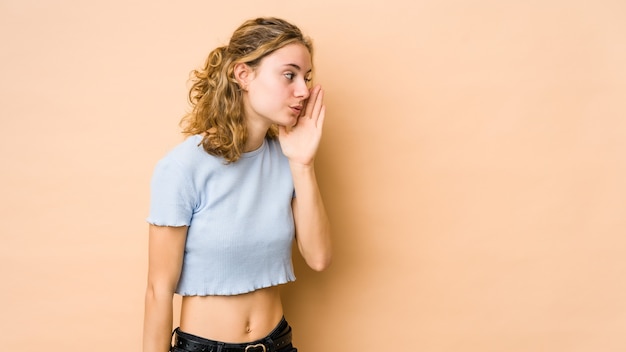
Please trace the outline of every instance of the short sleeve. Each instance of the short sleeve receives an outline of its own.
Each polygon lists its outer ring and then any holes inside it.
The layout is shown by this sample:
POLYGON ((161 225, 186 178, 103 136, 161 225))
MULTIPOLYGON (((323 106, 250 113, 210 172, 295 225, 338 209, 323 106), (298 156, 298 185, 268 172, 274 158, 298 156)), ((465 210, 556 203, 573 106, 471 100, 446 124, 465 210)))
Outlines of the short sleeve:
POLYGON ((196 202, 195 203, 194 187, 188 176, 183 171, 180 165, 173 160, 166 157, 157 163, 152 178, 150 188, 150 208, 149 215, 147 219, 148 223, 159 226, 186 226, 190 225, 196 202))

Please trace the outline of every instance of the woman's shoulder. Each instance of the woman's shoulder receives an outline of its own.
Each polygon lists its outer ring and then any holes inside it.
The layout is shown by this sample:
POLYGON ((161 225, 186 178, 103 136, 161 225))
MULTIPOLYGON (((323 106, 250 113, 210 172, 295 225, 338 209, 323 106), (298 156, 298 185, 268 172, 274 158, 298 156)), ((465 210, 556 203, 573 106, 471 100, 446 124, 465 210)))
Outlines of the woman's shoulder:
POLYGON ((176 165, 184 170, 188 170, 195 169, 201 166, 207 167, 213 164, 217 164, 221 163, 220 158, 208 154, 201 145, 202 135, 193 135, 188 137, 170 150, 159 160, 159 164, 165 164, 176 165))

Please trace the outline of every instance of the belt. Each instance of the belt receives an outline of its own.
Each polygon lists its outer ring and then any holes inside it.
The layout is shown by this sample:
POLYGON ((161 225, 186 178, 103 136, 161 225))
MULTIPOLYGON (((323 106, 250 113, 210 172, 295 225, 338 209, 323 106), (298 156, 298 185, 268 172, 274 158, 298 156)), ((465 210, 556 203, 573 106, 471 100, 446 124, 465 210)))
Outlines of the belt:
POLYGON ((291 328, 288 324, 284 329, 280 330, 276 333, 262 339, 253 342, 236 344, 219 342, 196 337, 192 335, 175 330, 175 337, 174 346, 186 351, 193 352, 273 352, 288 345, 292 340, 292 335, 291 328), (274 338, 272 335, 278 335, 274 338))

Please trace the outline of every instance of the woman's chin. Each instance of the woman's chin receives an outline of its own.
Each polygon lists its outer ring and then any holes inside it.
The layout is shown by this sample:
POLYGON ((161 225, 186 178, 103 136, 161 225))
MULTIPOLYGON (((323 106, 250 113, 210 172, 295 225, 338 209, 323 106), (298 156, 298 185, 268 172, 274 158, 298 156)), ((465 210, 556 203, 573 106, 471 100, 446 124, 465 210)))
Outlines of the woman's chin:
POLYGON ((275 123, 279 126, 290 128, 294 127, 297 123, 298 122, 298 118, 297 117, 294 117, 278 122, 275 123))

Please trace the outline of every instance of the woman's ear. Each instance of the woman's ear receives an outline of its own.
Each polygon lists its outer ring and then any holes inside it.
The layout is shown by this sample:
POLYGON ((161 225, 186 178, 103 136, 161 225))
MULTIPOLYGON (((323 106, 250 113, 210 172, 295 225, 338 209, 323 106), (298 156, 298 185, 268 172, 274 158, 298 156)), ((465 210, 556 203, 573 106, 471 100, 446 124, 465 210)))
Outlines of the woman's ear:
POLYGON ((237 82, 242 90, 247 91, 248 89, 248 84, 251 79, 253 75, 252 68, 248 65, 244 63, 237 63, 234 67, 234 77, 237 82))

